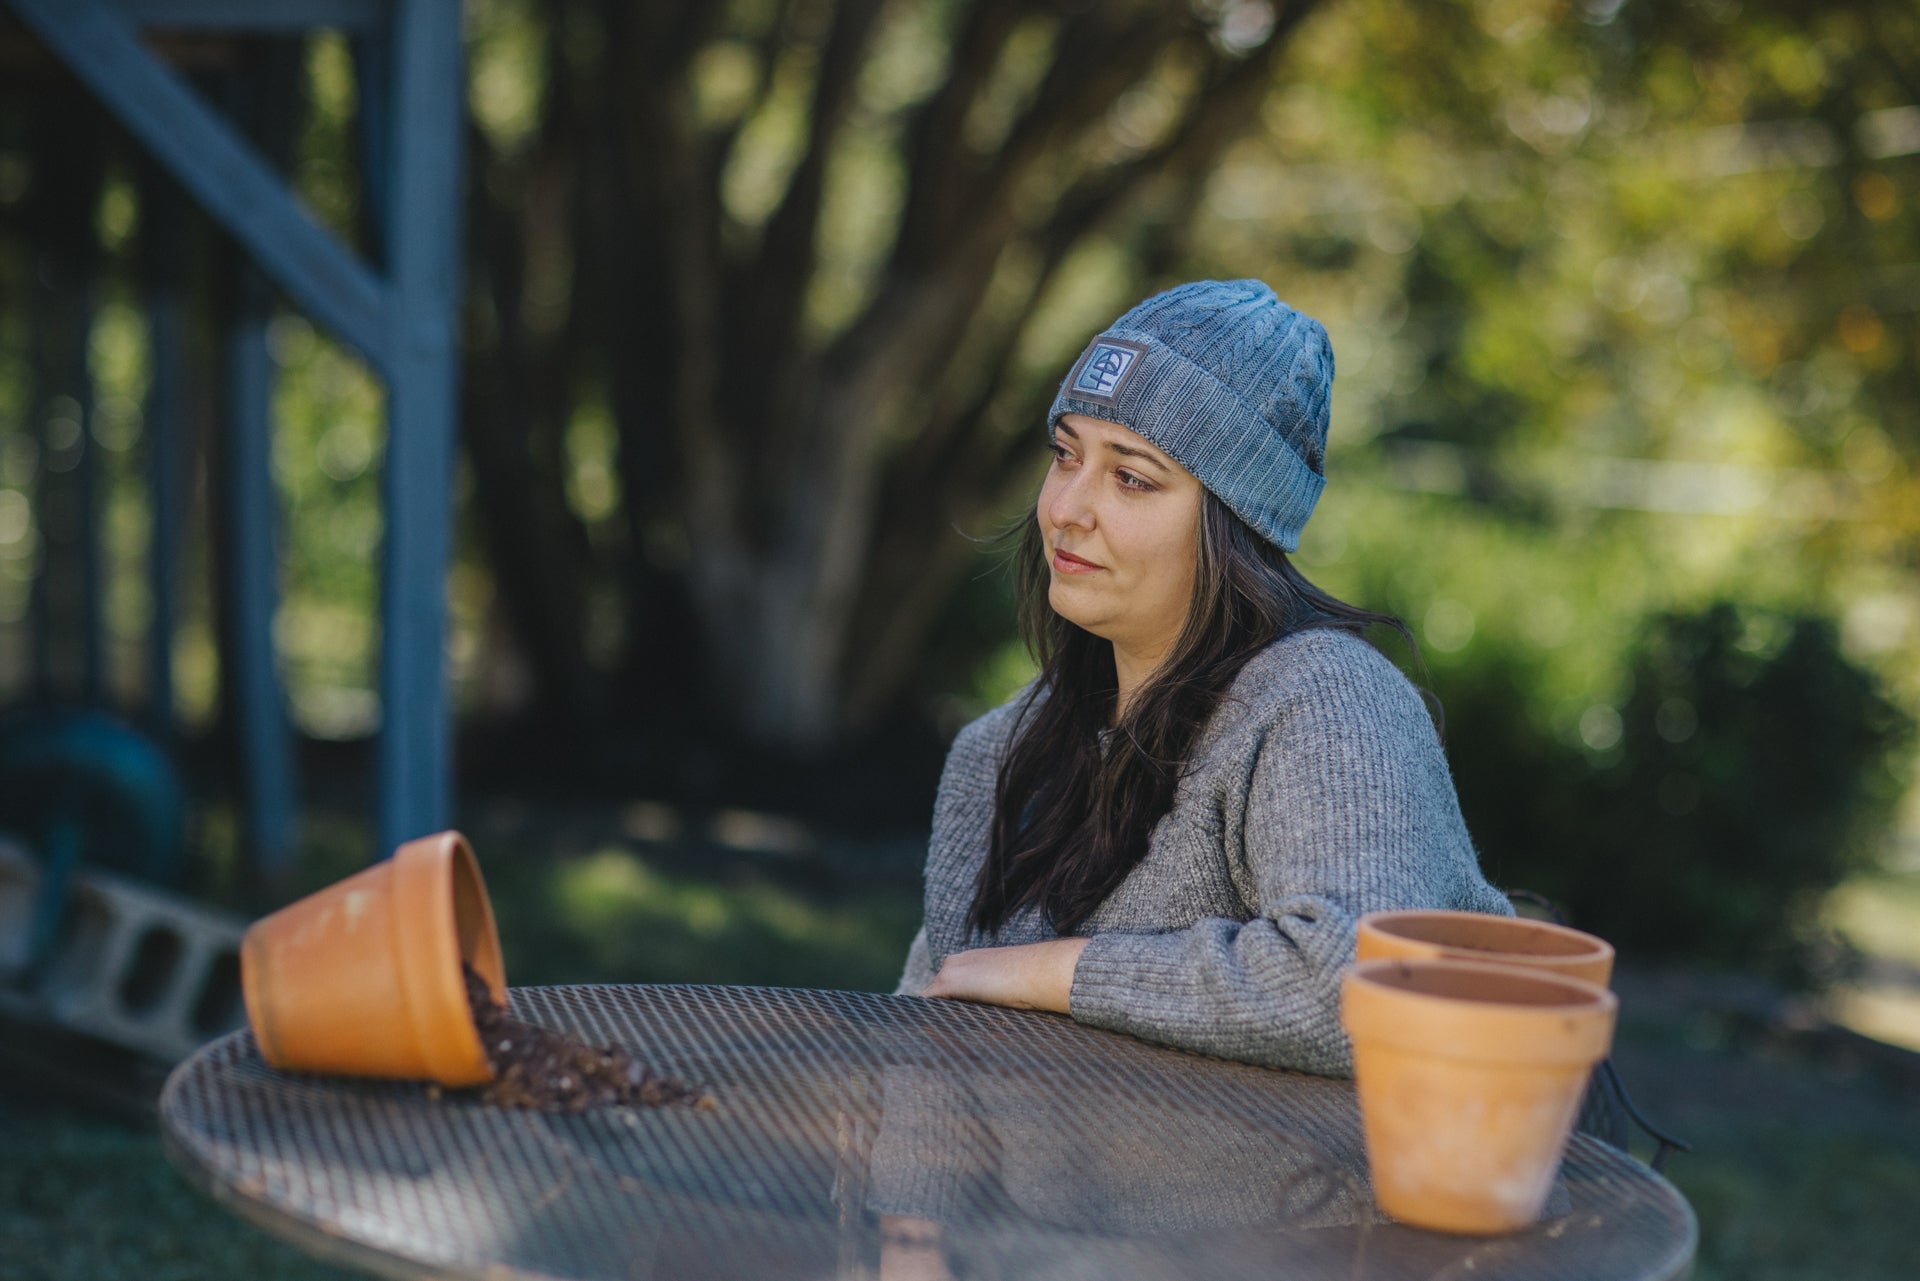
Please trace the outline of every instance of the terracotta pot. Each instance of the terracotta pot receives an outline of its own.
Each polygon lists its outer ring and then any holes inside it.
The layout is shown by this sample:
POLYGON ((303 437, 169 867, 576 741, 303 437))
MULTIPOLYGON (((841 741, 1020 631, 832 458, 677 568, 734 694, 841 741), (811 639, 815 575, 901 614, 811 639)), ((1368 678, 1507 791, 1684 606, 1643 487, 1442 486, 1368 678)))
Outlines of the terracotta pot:
POLYGON ((1376 1197, 1386 1214, 1415 1226, 1462 1234, 1512 1231, 1535 1221, 1548 1196, 1592 1067, 1608 1053, 1618 1007, 1614 994, 1599 985, 1538 971, 1463 961, 1414 959, 1362 961, 1347 971, 1342 988, 1342 1021, 1353 1040, 1356 1083, 1376 1197))
POLYGON ((465 838, 452 830, 408 842, 387 859, 252 924, 241 942, 242 983, 249 1023, 265 1060, 278 1069, 432 1080, 454 1087, 483 1083, 493 1077, 471 1014, 461 968, 463 959, 485 978, 496 999, 505 998, 505 973, 493 915, 477 862, 465 838))
POLYGON ((1609 983, 1615 952, 1609 943, 1593 935, 1545 921, 1472 912, 1437 910, 1404 910, 1367 913, 1358 922, 1355 958, 1362 961, 1391 958, 1443 958, 1530 966, 1605 986, 1609 983))

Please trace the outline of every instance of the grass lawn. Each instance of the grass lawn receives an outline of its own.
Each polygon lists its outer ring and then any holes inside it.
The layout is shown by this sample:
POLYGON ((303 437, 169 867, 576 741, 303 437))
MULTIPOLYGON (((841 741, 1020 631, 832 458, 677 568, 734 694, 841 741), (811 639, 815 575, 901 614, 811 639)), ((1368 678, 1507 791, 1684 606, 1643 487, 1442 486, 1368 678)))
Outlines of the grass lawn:
MULTIPOLYGON (((462 817, 485 867, 514 984, 589 981, 701 981, 890 988, 919 912, 917 852, 906 844, 806 849, 783 843, 663 841, 645 812, 574 812, 500 805, 462 817)), ((1636 974, 1622 973, 1623 1021, 1617 1054, 1634 1097, 1653 1118, 1695 1144, 1668 1169, 1700 1215, 1700 1281, 1911 1281, 1920 1271, 1920 1096, 1851 1063, 1829 1061, 1756 1034, 1697 998, 1701 987, 1636 974)), ((154 1133, 0 1088, 0 1281, 185 1281, 189 1278, 313 1279, 341 1276, 239 1222, 188 1187, 167 1165, 154 1133)), ((1867 918, 1890 939, 1920 938, 1920 897, 1866 890, 1841 903, 1843 922, 1867 918)), ((348 828, 316 830, 302 876, 319 885, 357 866, 358 836, 348 828)))
POLYGON ((156 1133, 33 1100, 0 1099, 0 1277, 10 1281, 184 1281, 201 1278, 318 1281, 350 1275, 312 1262, 294 1249, 238 1221, 187 1185, 164 1160, 156 1133))
POLYGON ((1920 868, 1860 877, 1837 890, 1828 902, 1828 920, 1868 959, 1860 975, 1830 995, 1832 1017, 1861 1033, 1920 1052, 1920 868))
POLYGON ((1658 1124, 1693 1144, 1693 1152, 1673 1155, 1666 1172, 1692 1204, 1701 1226, 1695 1281, 1904 1281, 1920 1275, 1920 1228, 1911 1208, 1920 1204, 1920 1093, 1880 1080, 1863 1066, 1814 1056, 1758 1036, 1718 1014, 1661 1006, 1625 974, 1619 983, 1624 1016, 1615 1056, 1638 1105, 1658 1124))

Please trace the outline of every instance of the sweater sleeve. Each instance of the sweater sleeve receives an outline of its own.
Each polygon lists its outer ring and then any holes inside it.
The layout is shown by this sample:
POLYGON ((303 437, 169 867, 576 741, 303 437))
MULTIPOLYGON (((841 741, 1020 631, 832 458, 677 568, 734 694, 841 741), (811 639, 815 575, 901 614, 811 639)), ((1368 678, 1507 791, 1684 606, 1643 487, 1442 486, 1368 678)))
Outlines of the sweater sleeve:
POLYGON ((989 842, 998 764, 1018 703, 1029 691, 1022 691, 1013 702, 963 727, 948 752, 936 796, 925 876, 922 925, 910 945, 895 995, 920 995, 950 953, 969 945, 966 913, 972 899, 975 879, 989 842))
POLYGON ((933 972, 929 955, 926 931, 924 924, 911 941, 902 975, 893 994, 916 996, 921 995, 932 979, 933 972))
POLYGON ((1233 1059, 1334 1075, 1351 1074, 1351 1048, 1338 1020, 1340 977, 1353 955, 1356 919, 1371 909, 1426 907, 1510 913, 1510 906, 1482 879, 1433 725, 1413 688, 1381 659, 1379 665, 1305 671, 1282 699, 1253 742, 1239 822, 1244 881, 1253 891, 1251 920, 1205 918, 1186 928, 1160 933, 1094 934, 1078 962, 1071 993, 1071 1014, 1082 1022, 1233 1059))

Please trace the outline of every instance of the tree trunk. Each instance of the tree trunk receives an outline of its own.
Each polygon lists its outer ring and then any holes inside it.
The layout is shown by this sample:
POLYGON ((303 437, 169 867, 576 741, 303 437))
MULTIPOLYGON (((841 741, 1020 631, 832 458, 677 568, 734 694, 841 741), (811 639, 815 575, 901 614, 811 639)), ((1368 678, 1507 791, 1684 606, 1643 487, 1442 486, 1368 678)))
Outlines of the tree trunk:
MULTIPOLYGON (((944 10, 872 0, 778 4, 757 28, 730 30, 723 6, 571 2, 554 7, 542 143, 520 165, 534 172, 576 138, 584 152, 568 170, 568 201, 579 211, 570 341, 597 344, 619 433, 624 538, 595 540, 543 582, 524 566, 516 624, 530 650, 578 647, 537 600, 574 593, 567 579, 613 586, 626 602, 629 683, 667 665, 693 707, 719 705, 733 731, 767 747, 814 750, 874 725, 899 704, 932 627, 972 557, 954 529, 998 508, 1031 471, 1033 433, 1010 434, 999 424, 1032 413, 1049 388, 1012 385, 1026 321, 1074 250, 1116 223, 1149 185, 1166 184, 1189 204, 1223 147, 1257 116, 1280 47, 1312 3, 1291 4, 1270 34, 1244 48, 1184 6, 1029 4, 982 0, 944 10), (839 265, 822 257, 836 163, 884 136, 902 185, 889 243, 871 253, 872 275, 854 315, 825 336, 809 328, 809 297, 839 265), (904 38, 890 23, 943 20, 947 61, 917 99, 879 113, 864 82, 904 38), (784 120, 795 126, 784 182, 763 223, 743 225, 730 210, 728 184, 740 163, 768 164, 764 132, 784 120), (700 59, 716 50, 752 63, 738 114, 716 122, 699 111, 700 59), (1131 92, 1171 106, 1149 137, 1117 131, 1114 116, 1131 92), (660 531, 678 531, 679 552, 662 555, 660 531)), ((536 431, 557 439, 592 381, 574 367, 556 406, 528 406, 536 431)), ((555 557, 548 547, 501 548, 501 559, 555 557)), ((495 492, 491 521, 512 520, 515 501, 495 492)))

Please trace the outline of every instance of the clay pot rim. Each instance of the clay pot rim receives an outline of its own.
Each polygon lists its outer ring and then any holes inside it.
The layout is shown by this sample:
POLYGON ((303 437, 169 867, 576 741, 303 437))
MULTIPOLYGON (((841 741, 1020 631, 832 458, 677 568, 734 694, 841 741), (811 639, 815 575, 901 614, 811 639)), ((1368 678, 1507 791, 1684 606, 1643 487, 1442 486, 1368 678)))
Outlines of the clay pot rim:
POLYGON ((497 1001, 505 998, 505 974, 495 921, 477 858, 463 834, 450 829, 403 843, 392 855, 397 894, 403 882, 413 882, 421 900, 437 909, 423 919, 405 922, 395 915, 395 930, 420 931, 412 938, 396 937, 395 956, 419 1048, 435 1079, 451 1085, 493 1080, 493 1072, 472 1016, 461 966, 466 961, 484 978, 497 1001))
POLYGON ((1359 920, 1358 929, 1370 929, 1403 941, 1437 948, 1446 954, 1469 960, 1524 956, 1528 965, 1545 966, 1611 961, 1616 952, 1611 944, 1599 937, 1555 922, 1450 909, 1396 909, 1365 913, 1359 920), (1478 929, 1502 930, 1513 927, 1516 942, 1549 940, 1566 945, 1566 950, 1488 949, 1431 938, 1404 927, 1422 920, 1466 924, 1478 929))
MULTIPOLYGON (((1448 957, 1394 957, 1357 961, 1348 972, 1371 982, 1383 983, 1385 976, 1396 972, 1411 973, 1457 974, 1466 977, 1481 977, 1538 988, 1559 990, 1565 994, 1566 1001, 1499 1001, 1469 996, 1454 997, 1436 993, 1419 993, 1428 998, 1533 1009, 1595 1003, 1610 1006, 1617 1005, 1617 998, 1607 986, 1526 964, 1499 963, 1448 957)), ((1387 983, 1389 990, 1406 990, 1387 983)))
POLYGON ((1534 966, 1493 964, 1447 958, 1386 958, 1355 963, 1342 978, 1340 1020, 1352 1039, 1433 1057, 1479 1062, 1591 1064, 1606 1056, 1617 1016, 1618 1000, 1610 988, 1534 966), (1496 992, 1520 987, 1563 994, 1564 999, 1531 1002, 1488 996, 1411 990, 1388 980, 1396 974, 1485 981, 1496 992))

